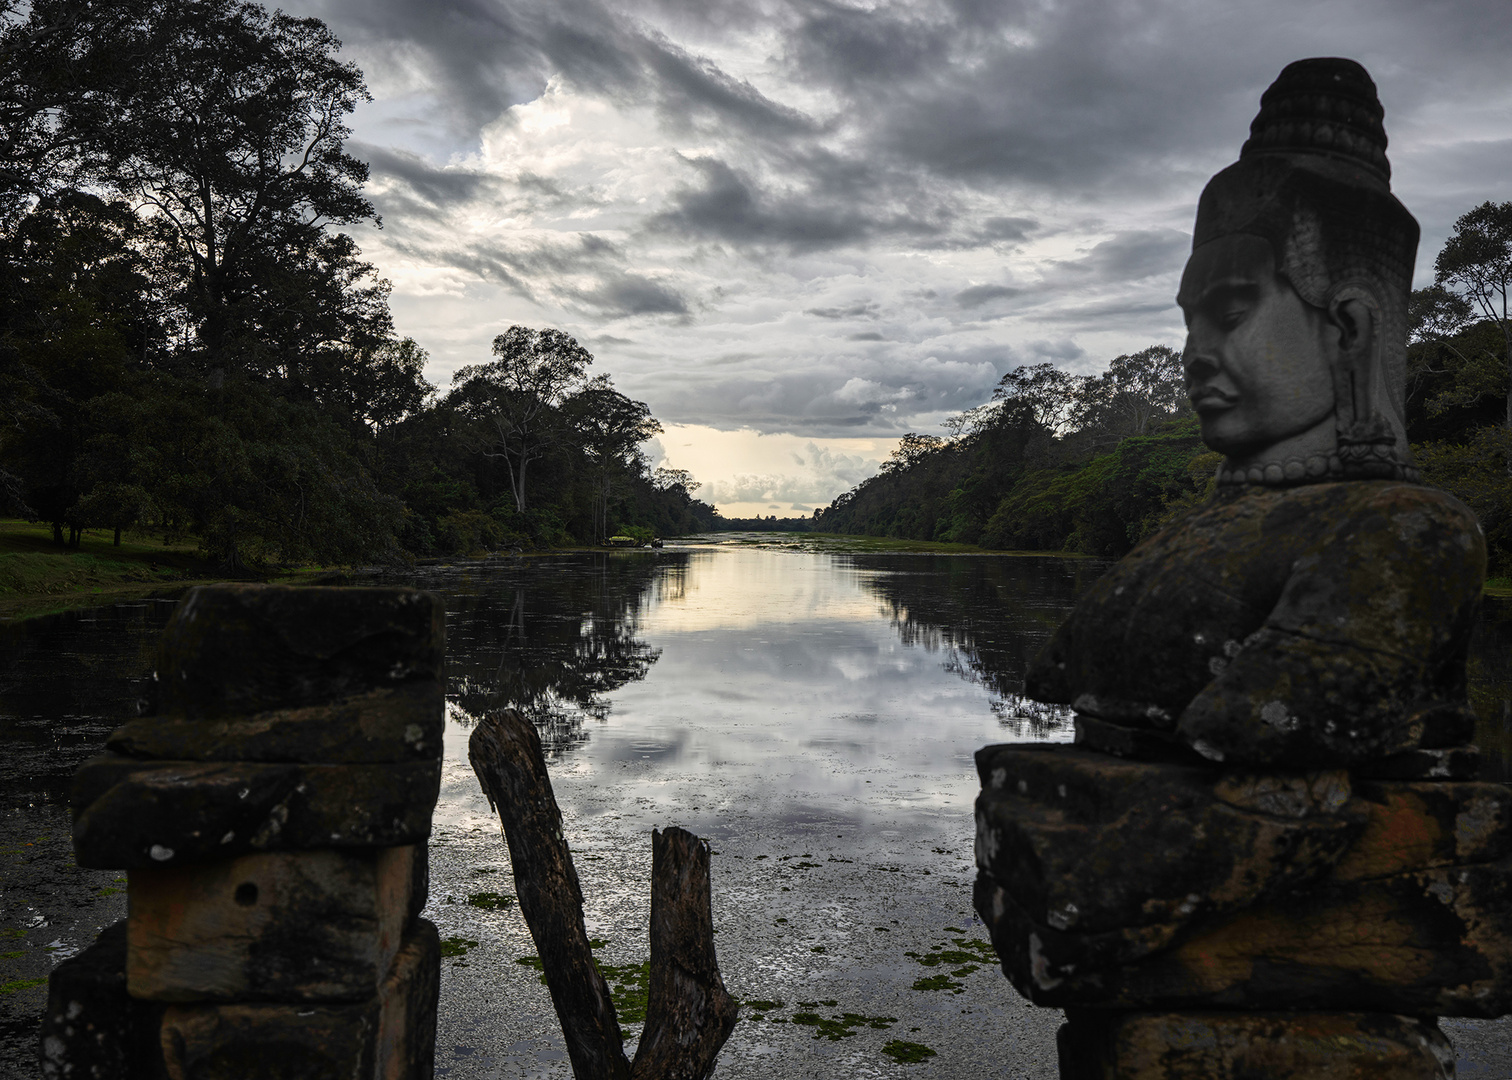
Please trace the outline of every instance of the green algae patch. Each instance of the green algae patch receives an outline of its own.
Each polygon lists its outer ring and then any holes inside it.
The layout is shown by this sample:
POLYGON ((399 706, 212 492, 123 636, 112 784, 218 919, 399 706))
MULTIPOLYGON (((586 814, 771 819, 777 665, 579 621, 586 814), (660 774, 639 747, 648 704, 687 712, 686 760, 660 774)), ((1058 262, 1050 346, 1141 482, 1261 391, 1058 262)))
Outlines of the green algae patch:
POLYGON ((479 941, 455 936, 441 940, 440 945, 442 957, 459 957, 464 956, 473 948, 478 947, 479 941))
POLYGON ((621 1024, 638 1024, 644 1022, 649 1002, 649 979, 650 965, 649 960, 636 964, 618 966, 598 963, 597 967, 608 985, 617 1016, 621 1024))
POLYGON ((856 1028, 865 1027, 884 1030, 898 1021, 895 1017, 870 1016, 847 1012, 827 1018, 813 1012, 799 1012, 790 1019, 794 1023, 815 1028, 814 1040, 827 1039, 834 1041, 857 1035, 856 1028))
POLYGON ((46 976, 36 978, 12 980, 0 984, 0 994, 12 994, 28 989, 45 985, 49 981, 46 976))
POLYGON ((505 909, 513 905, 515 899, 513 895, 494 892, 482 892, 468 895, 465 902, 469 905, 484 910, 495 911, 505 909))
POLYGON ((882 1053, 900 1064, 909 1064, 922 1062, 929 1058, 936 1056, 936 1051, 924 1044, 895 1039, 885 1044, 881 1049, 882 1053))
POLYGON ((953 938, 950 942, 956 947, 934 946, 928 953, 907 952, 903 954, 926 967, 933 968, 951 964, 951 971, 917 979, 910 987, 917 991, 946 991, 959 994, 965 991, 965 984, 958 980, 996 962, 996 955, 990 943, 979 939, 953 938))

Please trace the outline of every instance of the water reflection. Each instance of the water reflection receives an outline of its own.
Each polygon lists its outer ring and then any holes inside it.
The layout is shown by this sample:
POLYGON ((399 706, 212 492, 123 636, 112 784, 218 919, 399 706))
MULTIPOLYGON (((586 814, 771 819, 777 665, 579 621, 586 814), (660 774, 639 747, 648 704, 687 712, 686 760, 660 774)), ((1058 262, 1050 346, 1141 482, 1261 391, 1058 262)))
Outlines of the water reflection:
POLYGON ((40 801, 66 806, 72 773, 85 759, 99 752, 109 731, 137 713, 140 702, 149 695, 156 640, 177 602, 173 599, 146 599, 99 609, 68 612, 0 626, 0 793, 0 806, 7 808, 40 801))
POLYGON ((678 595, 686 574, 686 553, 607 553, 578 554, 495 565, 461 577, 446 576, 418 583, 445 593, 448 607, 448 698, 453 718, 467 726, 494 710, 514 707, 537 726, 548 753, 561 753, 587 740, 586 720, 605 721, 611 708, 606 695, 644 677, 661 654, 640 637, 641 614, 647 604, 678 595))
POLYGON ((992 692, 991 708, 1010 738, 1035 739, 1065 735, 1070 729, 1070 709, 1031 701, 1020 694, 1027 666, 1078 597, 1109 565, 1101 560, 958 556, 875 555, 847 557, 862 574, 865 586, 882 600, 882 610, 905 645, 945 654, 944 668, 992 692))

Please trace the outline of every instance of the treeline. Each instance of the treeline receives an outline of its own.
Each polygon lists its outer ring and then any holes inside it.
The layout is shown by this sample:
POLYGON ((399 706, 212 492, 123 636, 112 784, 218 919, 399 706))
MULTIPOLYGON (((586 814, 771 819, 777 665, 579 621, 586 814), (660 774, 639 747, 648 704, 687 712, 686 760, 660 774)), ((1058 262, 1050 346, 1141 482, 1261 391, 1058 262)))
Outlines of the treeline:
MULTIPOLYGON (((1197 419, 1185 400, 1179 354, 1159 345, 1115 359, 1100 377, 1073 376, 1048 364, 1018 368, 1003 377, 989 402, 952 420, 946 437, 909 433, 877 474, 814 513, 814 530, 972 543, 993 549, 1063 551, 1118 557, 1171 519, 1209 498, 1220 457, 1201 444, 1197 419)), ((1436 263, 1436 281, 1410 297, 1406 395, 1406 429, 1424 479, 1464 500, 1478 514, 1489 541, 1492 576, 1512 575, 1512 388, 1508 361, 1512 330, 1506 301, 1512 280, 1512 203, 1486 203, 1462 215, 1436 263)))
POLYGON ((1018 368, 1003 377, 989 402, 956 418, 948 425, 951 437, 907 434, 879 473, 815 513, 815 530, 974 544, 1007 550, 1067 550, 1119 556, 1176 510, 1200 498, 1216 465, 1198 439, 1196 421, 1185 401, 1178 353, 1158 345, 1116 359, 1101 377, 1075 376, 1047 364, 1018 368))
POLYGON ((566 334, 515 327, 495 340, 492 360, 462 370, 444 393, 425 382, 425 351, 394 332, 388 286, 362 258, 352 232, 380 222, 362 192, 368 166, 344 151, 345 117, 368 96, 360 70, 337 59, 339 43, 322 23, 231 0, 35 0, 28 5, 0 4, 0 512, 51 523, 57 542, 76 545, 83 529, 153 529, 168 538, 195 536, 224 565, 391 560, 496 547, 595 542, 612 533, 671 535, 713 527, 714 509, 691 497, 696 485, 685 472, 649 472, 639 444, 660 429, 645 405, 618 393, 607 375, 590 376, 591 357, 566 334))

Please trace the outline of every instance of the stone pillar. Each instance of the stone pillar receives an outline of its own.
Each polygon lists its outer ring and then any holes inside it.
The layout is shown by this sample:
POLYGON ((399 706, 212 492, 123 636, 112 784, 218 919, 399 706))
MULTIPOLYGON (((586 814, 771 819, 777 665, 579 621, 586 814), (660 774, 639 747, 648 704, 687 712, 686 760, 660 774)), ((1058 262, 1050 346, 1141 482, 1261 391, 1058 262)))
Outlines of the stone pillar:
POLYGON ((53 973, 41 1047, 45 1077, 221 1078, 293 1076, 418 1080, 432 1076, 440 946, 434 925, 418 917, 427 895, 426 843, 439 787, 444 723, 444 612, 438 597, 410 590, 225 585, 195 588, 181 604, 160 642, 157 715, 129 722, 111 735, 105 754, 82 765, 74 780, 74 844, 79 865, 128 871, 129 917, 53 973))
POLYGON ((1443 1015, 1497 1017, 1512 1010, 1512 788, 1473 780, 1474 748, 1409 751, 1371 766, 1314 772, 1217 772, 1200 760, 1127 760, 1089 748, 1083 720, 1081 746, 1013 745, 987 746, 976 755, 983 788, 977 803, 977 905, 1014 987, 1035 1003, 1068 1009, 1060 1040, 1061 1074, 1067 1080, 1365 1076, 1424 1080, 1454 1076, 1452 1048, 1432 1019, 1443 1015))

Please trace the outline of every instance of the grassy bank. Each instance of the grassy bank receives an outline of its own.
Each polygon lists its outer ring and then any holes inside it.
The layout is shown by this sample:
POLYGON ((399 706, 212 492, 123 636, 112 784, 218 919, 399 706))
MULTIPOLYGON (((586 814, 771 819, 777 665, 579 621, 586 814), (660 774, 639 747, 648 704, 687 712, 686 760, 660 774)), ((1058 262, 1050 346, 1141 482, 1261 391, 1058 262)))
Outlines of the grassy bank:
POLYGON ((0 620, 9 621, 80 607, 95 606, 222 578, 215 565, 197 556, 194 541, 168 545, 144 535, 125 535, 120 546, 113 546, 111 532, 86 530, 77 549, 57 547, 48 526, 11 519, 0 519, 0 620))

